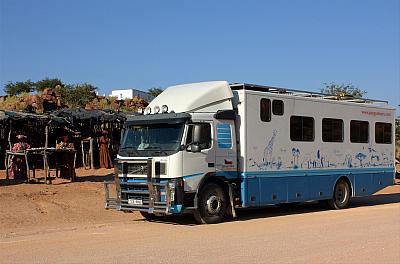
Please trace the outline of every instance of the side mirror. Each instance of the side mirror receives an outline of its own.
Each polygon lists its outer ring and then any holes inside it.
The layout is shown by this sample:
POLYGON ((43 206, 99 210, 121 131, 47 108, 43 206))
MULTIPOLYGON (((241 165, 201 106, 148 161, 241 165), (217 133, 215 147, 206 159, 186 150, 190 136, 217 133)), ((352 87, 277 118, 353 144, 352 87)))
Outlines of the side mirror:
POLYGON ((194 153, 201 152, 201 147, 198 145, 194 144, 192 145, 191 146, 191 152, 194 153))
POLYGON ((202 126, 198 124, 196 124, 195 126, 194 124, 193 131, 193 138, 192 142, 195 143, 197 143, 201 142, 202 126))

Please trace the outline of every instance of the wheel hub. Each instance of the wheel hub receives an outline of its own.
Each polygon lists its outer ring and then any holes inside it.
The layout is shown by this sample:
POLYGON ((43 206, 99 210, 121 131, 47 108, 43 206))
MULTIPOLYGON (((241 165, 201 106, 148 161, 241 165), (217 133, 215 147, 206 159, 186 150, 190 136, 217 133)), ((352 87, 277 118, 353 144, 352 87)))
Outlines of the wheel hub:
POLYGON ((212 195, 207 199, 206 204, 207 213, 211 215, 214 215, 218 213, 221 209, 221 202, 220 198, 214 195, 212 195))
POLYGON ((347 188, 342 184, 341 184, 337 187, 336 194, 336 200, 338 204, 342 204, 346 202, 348 194, 347 188))

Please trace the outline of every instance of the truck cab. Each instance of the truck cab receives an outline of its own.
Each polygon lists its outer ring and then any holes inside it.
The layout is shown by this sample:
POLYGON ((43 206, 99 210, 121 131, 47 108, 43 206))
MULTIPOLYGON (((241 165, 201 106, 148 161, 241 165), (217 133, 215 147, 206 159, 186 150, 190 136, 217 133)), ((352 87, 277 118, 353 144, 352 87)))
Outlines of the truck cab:
POLYGON ((119 152, 115 164, 115 180, 117 192, 117 197, 113 200, 108 197, 107 207, 114 207, 119 210, 128 211, 139 211, 148 219, 163 215, 189 213, 193 213, 198 221, 202 223, 212 223, 221 221, 226 215, 234 215, 234 201, 238 196, 235 190, 238 185, 238 164, 236 132, 235 126, 236 120, 236 114, 233 105, 233 94, 228 83, 223 81, 217 81, 169 87, 152 102, 147 108, 143 110, 143 114, 129 117, 124 125, 119 152))

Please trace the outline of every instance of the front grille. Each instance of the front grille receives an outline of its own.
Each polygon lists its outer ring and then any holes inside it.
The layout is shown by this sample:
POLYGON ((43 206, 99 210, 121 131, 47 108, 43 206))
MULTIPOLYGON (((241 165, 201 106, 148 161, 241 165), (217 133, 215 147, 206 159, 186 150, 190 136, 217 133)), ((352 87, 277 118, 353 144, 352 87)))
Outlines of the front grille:
POLYGON ((127 162, 123 163, 123 174, 132 175, 147 175, 148 169, 148 167, 147 162, 139 163, 125 163, 127 162))
MULTIPOLYGON (((123 174, 123 176, 135 176, 133 175, 147 176, 148 172, 148 166, 147 161, 145 162, 119 162, 117 165, 117 169, 118 167, 119 174, 123 174)), ((156 176, 161 175, 166 175, 166 163, 159 162, 155 162, 155 174, 156 176)))

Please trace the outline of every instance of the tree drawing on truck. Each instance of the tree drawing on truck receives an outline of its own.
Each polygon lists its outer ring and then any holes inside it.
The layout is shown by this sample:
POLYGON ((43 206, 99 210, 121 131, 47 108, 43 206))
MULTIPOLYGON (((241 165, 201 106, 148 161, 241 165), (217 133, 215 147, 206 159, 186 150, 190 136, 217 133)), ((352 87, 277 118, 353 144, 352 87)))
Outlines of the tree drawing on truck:
MULTIPOLYGON (((388 152, 382 152, 382 161, 381 165, 386 166, 391 165, 389 164, 393 163, 392 159, 389 158, 388 152)), ((394 156, 393 155, 392 151, 391 153, 390 151, 390 157, 394 156)))
POLYGON ((272 164, 272 156, 274 141, 277 134, 277 130, 274 130, 270 139, 267 145, 264 149, 263 156, 263 163, 268 166, 272 164))
POLYGON ((329 167, 329 162, 326 157, 322 154, 321 150, 318 149, 316 154, 317 160, 318 162, 319 160, 320 168, 329 167))
POLYGON ((279 169, 282 167, 282 161, 281 157, 278 157, 277 161, 276 162, 276 168, 279 169))
POLYGON ((298 168, 298 161, 300 153, 300 150, 297 148, 292 148, 293 164, 293 168, 296 169, 298 168))
POLYGON ((370 146, 368 148, 369 156, 370 160, 369 161, 369 165, 372 166, 377 166, 381 165, 380 163, 381 159, 379 154, 375 149, 370 146))
POLYGON ((362 161, 366 158, 366 155, 364 153, 358 152, 360 153, 356 154, 355 158, 356 156, 356 160, 357 158, 360 162, 360 167, 363 167, 362 161))

